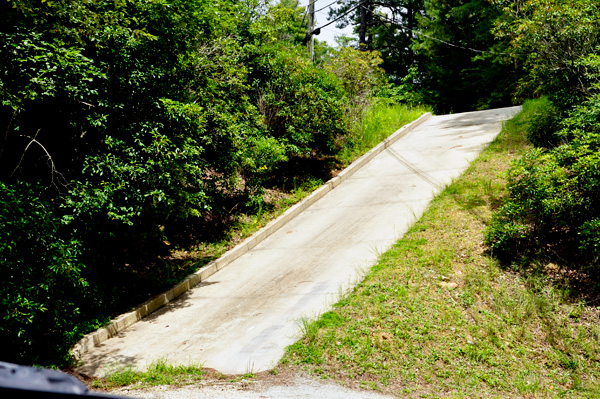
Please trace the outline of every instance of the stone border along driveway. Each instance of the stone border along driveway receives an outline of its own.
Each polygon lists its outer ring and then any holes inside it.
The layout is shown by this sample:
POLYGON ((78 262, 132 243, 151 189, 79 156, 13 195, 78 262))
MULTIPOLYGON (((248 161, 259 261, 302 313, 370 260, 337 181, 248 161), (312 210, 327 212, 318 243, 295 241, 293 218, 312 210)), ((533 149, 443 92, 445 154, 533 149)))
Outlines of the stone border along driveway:
POLYGON ((379 154, 416 127, 433 115, 428 112, 409 124, 405 125, 368 152, 355 161, 335 177, 331 179, 304 199, 290 208, 284 213, 235 247, 228 251, 216 260, 210 262, 199 270, 185 278, 182 282, 167 291, 155 296, 131 311, 123 314, 112 320, 109 325, 86 335, 72 347, 71 351, 76 358, 80 358, 85 353, 93 347, 97 346, 133 324, 177 298, 231 263, 257 245, 344 181, 379 154))

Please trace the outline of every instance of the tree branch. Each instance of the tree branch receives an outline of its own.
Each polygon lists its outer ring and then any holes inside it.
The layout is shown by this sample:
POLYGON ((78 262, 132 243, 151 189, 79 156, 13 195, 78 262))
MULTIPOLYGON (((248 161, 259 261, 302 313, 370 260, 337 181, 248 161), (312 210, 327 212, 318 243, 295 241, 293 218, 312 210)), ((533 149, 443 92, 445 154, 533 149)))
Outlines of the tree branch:
POLYGON ((51 155, 41 143, 36 139, 41 129, 38 129, 34 137, 24 135, 20 135, 21 137, 25 137, 31 140, 30 141, 25 148, 17 165, 13 171, 10 176, 12 177, 20 167, 22 163, 26 153, 32 144, 37 144, 45 153, 50 165, 51 179, 50 186, 54 186, 58 189, 58 185, 55 182, 55 176, 64 181, 60 183, 64 188, 68 185, 64 183, 66 180, 64 177, 56 168, 51 155))

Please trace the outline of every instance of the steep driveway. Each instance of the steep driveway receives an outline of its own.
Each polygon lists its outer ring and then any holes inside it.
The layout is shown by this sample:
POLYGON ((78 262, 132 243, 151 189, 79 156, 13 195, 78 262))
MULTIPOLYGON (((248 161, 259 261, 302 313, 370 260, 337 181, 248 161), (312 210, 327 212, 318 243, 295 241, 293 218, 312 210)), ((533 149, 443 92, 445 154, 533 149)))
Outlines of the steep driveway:
POLYGON ((501 109, 432 117, 377 156, 348 179, 250 251, 178 299, 88 352, 82 357, 83 365, 79 370, 92 375, 101 375, 115 365, 130 365, 141 368, 151 362, 161 358, 173 363, 196 363, 229 374, 263 371, 275 365, 283 354, 284 348, 299 338, 303 318, 312 318, 325 311, 354 284, 387 248, 405 233, 411 225, 423 212, 432 198, 461 173, 501 129, 501 123, 519 111, 519 106, 501 109))

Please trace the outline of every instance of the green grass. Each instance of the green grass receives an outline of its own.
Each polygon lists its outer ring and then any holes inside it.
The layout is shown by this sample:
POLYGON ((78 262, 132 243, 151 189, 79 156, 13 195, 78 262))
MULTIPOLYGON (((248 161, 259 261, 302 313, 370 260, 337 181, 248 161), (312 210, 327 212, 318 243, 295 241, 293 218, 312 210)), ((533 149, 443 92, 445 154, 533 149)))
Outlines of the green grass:
MULTIPOLYGON (((226 232, 223 239, 203 242, 191 248, 179 248, 172 250, 171 255, 165 263, 165 269, 168 269, 169 283, 174 284, 182 278, 220 256, 243 240, 248 237, 306 197, 323 184, 322 180, 308 176, 303 176, 299 179, 294 178, 289 181, 284 189, 274 189, 266 191, 263 204, 257 207, 253 213, 237 213, 236 221, 226 232)), ((340 164, 348 164, 358 158, 402 126, 421 116, 427 110, 420 108, 410 108, 403 106, 383 106, 369 113, 362 131, 365 139, 358 140, 359 145, 351 152, 340 154, 338 160, 340 164)), ((187 379, 185 368, 168 365, 163 360, 149 366, 146 372, 142 372, 129 368, 116 370, 103 380, 94 380, 93 387, 108 389, 122 386, 133 385, 141 387, 160 384, 176 384, 187 379), (165 373, 164 378, 160 377, 159 373, 165 373)), ((188 370, 192 379, 198 375, 200 369, 193 367, 188 370)), ((250 364, 249 371, 240 378, 250 378, 255 375, 250 364)), ((108 317, 104 321, 108 324, 108 317)))
POLYGON ((423 107, 411 107, 403 105, 385 105, 381 104, 373 107, 368 111, 359 130, 355 139, 355 145, 344 150, 340 153, 339 157, 343 164, 349 164, 368 151, 404 125, 413 121, 430 109, 423 107))
POLYGON ((103 389, 107 390, 125 386, 133 388, 145 388, 160 385, 176 385, 178 386, 192 384, 204 378, 205 372, 200 365, 175 366, 168 363, 164 360, 160 360, 149 365, 145 371, 136 370, 130 367, 117 369, 110 373, 106 378, 93 380, 92 387, 96 389, 103 389))
POLYGON ((434 200, 427 211, 411 230, 386 253, 361 283, 331 311, 312 323, 304 324, 305 338, 288 348, 282 363, 303 368, 314 374, 346 383, 405 397, 600 397, 600 328, 597 309, 571 296, 567 288, 553 286, 548 276, 540 274, 520 275, 504 269, 488 256, 483 245, 483 232, 505 193, 503 174, 512 160, 528 149, 518 120, 507 124, 498 139, 491 144, 465 174, 434 200))

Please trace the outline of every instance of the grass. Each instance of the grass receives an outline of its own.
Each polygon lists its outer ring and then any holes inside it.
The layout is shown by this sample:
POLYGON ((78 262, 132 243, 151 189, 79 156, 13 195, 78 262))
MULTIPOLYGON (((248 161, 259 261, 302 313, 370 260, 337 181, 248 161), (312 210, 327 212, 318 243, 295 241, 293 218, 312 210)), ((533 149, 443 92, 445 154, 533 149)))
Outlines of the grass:
POLYGON ((357 135, 354 146, 349 147, 340 153, 339 157, 343 164, 347 165, 374 147, 398 129, 408 123, 416 119, 424 113, 430 110, 423 107, 410 107, 402 105, 382 105, 372 107, 367 113, 357 135))
MULTIPOLYGON (((401 127, 415 120, 429 110, 423 107, 411 107, 403 105, 383 105, 371 107, 364 119, 353 146, 343 150, 336 157, 339 164, 347 166, 374 147, 401 127)), ((269 222, 277 217, 290 207, 303 199, 323 184, 324 180, 308 177, 304 177, 302 181, 293 180, 282 186, 290 186, 290 188, 281 187, 267 192, 266 207, 257 207, 255 214, 246 214, 241 216, 230 233, 229 237, 235 237, 234 241, 240 241, 249 236, 269 222)), ((214 247, 212 258, 220 256, 226 248, 231 247, 231 239, 216 243, 211 243, 214 247)))
MULTIPOLYGON (((283 181, 281 186, 266 190, 262 203, 251 213, 237 213, 235 222, 219 240, 208 240, 188 248, 176 248, 171 251, 171 255, 164 260, 164 276, 160 277, 163 284, 157 292, 169 285, 175 284, 190 273, 194 272, 212 260, 216 259, 233 247, 282 214, 292 206, 306 197, 323 184, 323 180, 309 176, 299 176, 283 181)), ((357 159, 402 126, 416 119, 428 110, 423 108, 396 106, 380 106, 368 113, 357 140, 357 144, 353 150, 341 153, 336 160, 341 165, 348 164, 357 159)), ((185 373, 181 374, 179 379, 170 377, 163 380, 156 375, 162 370, 168 376, 185 370, 180 367, 170 366, 161 361, 148 367, 145 373, 130 368, 115 370, 107 379, 94 382, 94 387, 107 389, 131 385, 144 387, 154 384, 177 384, 177 380, 185 379, 185 373)), ((249 371, 241 378, 249 378, 255 375, 250 364, 249 371)), ((192 377, 198 373, 193 367, 190 371, 192 377)), ((101 320, 107 324, 109 319, 105 318, 101 320)), ((99 326, 104 324, 99 321, 99 326)))
POLYGON ((296 365, 324 378, 332 378, 345 383, 404 397, 556 397, 583 398, 600 397, 600 328, 597 309, 572 296, 568 289, 554 286, 544 274, 518 274, 503 268, 487 254, 483 242, 483 231, 506 191, 502 173, 514 159, 528 149, 518 117, 514 122, 507 123, 502 133, 464 174, 433 201, 428 210, 409 232, 388 251, 360 284, 330 311, 314 322, 303 324, 305 338, 288 348, 282 363, 296 365))
POLYGON ((200 365, 175 366, 168 363, 163 359, 150 364, 145 371, 140 371, 129 367, 117 369, 111 373, 104 379, 94 379, 92 383, 92 388, 99 389, 108 390, 126 386, 137 389, 146 388, 159 385, 172 385, 181 386, 195 383, 204 378, 205 372, 200 365))

